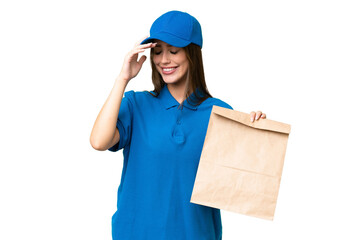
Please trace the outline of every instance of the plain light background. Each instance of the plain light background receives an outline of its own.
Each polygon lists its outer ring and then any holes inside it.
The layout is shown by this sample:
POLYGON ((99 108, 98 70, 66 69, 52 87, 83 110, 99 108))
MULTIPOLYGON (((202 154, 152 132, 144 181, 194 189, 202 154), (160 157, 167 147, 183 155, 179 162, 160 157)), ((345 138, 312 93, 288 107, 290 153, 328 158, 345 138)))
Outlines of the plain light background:
MULTIPOLYGON (((360 9, 358 1, 305 0, 299 1, 193 1, 91 1, 70 0, 57 1, 14 1, 0 1, 0 102, 1 106, 0 143, 1 150, 0 181, 0 239, 62 239, 111 240, 111 217, 116 209, 116 196, 122 169, 122 150, 116 153, 95 151, 90 145, 89 138, 96 117, 110 92, 121 67, 125 55, 137 41, 148 34, 152 22, 164 12, 174 9, 189 12, 201 22, 204 37, 203 54, 207 85, 212 95, 228 103, 236 110, 244 112, 260 110, 266 113, 269 119, 292 124, 274 221, 268 221, 222 210, 223 240, 252 239, 360 239, 359 226, 360 204, 359 143, 359 122, 360 38, 360 9)), ((149 59, 136 79, 132 79, 126 90, 152 90, 149 59)))

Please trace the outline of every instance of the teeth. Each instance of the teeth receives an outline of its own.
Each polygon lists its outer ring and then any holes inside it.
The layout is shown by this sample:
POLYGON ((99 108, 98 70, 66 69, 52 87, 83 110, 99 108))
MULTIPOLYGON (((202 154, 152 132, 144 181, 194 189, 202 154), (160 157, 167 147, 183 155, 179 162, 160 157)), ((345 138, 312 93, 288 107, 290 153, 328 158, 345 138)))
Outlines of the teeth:
POLYGON ((163 71, 168 72, 169 72, 175 69, 176 68, 164 68, 163 71))

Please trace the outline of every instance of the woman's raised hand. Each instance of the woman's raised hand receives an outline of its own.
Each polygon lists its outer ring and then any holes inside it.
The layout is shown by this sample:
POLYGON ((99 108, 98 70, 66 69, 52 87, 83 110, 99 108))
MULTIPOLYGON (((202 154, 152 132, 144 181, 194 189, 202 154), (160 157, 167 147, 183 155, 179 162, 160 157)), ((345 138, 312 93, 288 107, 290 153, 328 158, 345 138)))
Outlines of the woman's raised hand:
POLYGON ((262 111, 258 111, 256 112, 252 111, 250 114, 250 118, 251 122, 254 122, 255 120, 259 120, 260 118, 264 119, 266 118, 266 114, 261 112, 262 111))
POLYGON ((137 75, 146 59, 145 55, 141 56, 139 60, 138 59, 138 55, 143 52, 148 48, 152 48, 156 46, 156 43, 139 44, 146 38, 143 38, 143 39, 136 43, 133 48, 125 57, 123 65, 120 74, 121 78, 125 80, 125 81, 129 81, 137 75))

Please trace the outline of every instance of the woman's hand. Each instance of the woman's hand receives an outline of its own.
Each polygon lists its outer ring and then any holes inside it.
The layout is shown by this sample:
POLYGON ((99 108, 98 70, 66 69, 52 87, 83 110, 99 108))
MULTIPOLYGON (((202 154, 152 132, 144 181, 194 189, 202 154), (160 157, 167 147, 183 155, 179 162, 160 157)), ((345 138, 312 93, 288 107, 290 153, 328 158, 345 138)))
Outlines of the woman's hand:
POLYGON ((266 114, 261 112, 262 111, 258 111, 256 112, 252 111, 250 114, 250 118, 251 122, 254 122, 255 120, 259 120, 260 118, 264 119, 266 118, 266 114))
POLYGON ((145 38, 135 44, 133 48, 125 57, 121 72, 119 76, 126 81, 129 81, 137 75, 146 59, 146 57, 144 54, 138 61, 138 55, 143 52, 148 48, 152 48, 156 46, 156 43, 139 44, 145 39, 145 38))

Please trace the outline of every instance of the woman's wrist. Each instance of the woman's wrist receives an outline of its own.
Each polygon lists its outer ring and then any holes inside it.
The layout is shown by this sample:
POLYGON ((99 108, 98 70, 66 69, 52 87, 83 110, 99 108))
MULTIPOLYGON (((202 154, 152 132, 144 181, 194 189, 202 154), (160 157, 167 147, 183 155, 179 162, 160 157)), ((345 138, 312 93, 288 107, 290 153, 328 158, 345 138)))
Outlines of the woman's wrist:
POLYGON ((126 77, 121 73, 117 76, 116 81, 120 81, 128 83, 131 79, 130 77, 130 79, 127 77, 126 77))
POLYGON ((118 90, 115 91, 122 91, 120 92, 124 93, 126 88, 129 81, 129 80, 126 79, 119 75, 116 79, 115 81, 114 88, 118 90))

